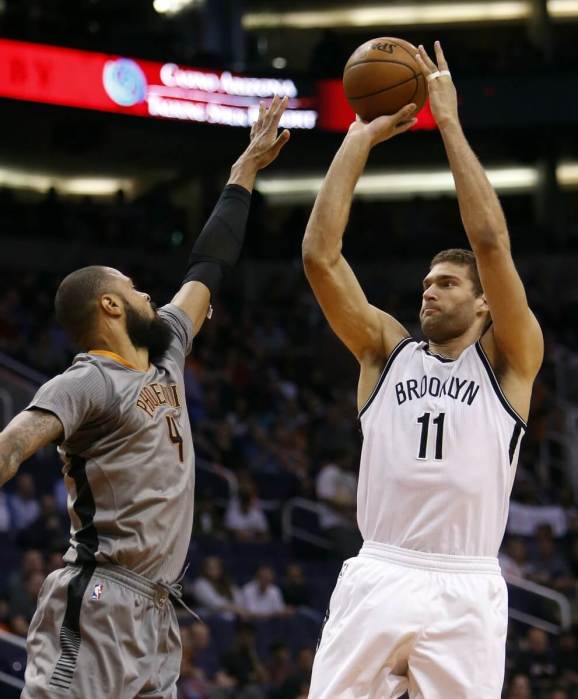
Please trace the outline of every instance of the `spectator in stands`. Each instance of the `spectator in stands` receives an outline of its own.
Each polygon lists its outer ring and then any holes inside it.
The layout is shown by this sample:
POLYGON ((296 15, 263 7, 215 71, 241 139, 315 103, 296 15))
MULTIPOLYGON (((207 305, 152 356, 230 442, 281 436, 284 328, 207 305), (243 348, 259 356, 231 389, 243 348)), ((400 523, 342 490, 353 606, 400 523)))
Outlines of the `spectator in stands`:
POLYGON ((284 601, 287 606, 294 608, 311 606, 311 592, 310 587, 305 578, 302 567, 298 564, 292 563, 287 566, 284 581, 281 588, 284 601))
POLYGON ((23 589, 25 582, 30 575, 36 572, 45 573, 45 563, 41 551, 34 549, 30 549, 23 552, 19 569, 13 571, 8 580, 7 590, 10 597, 18 591, 23 589))
POLYGON ((253 542, 266 541, 269 537, 269 527, 260 505, 256 488, 253 483, 247 481, 239 487, 238 494, 233 496, 230 501, 225 516, 224 525, 236 540, 246 542, 253 542))
POLYGON ((247 459, 250 463, 253 471, 261 473, 273 473, 277 474, 283 472, 283 463, 279 448, 273 442, 267 429, 256 421, 251 426, 249 443, 246 445, 247 459))
POLYGON ((29 624, 36 609, 38 595, 45 579, 44 573, 39 571, 34 571, 29 574, 25 580, 23 588, 13 589, 9 599, 10 611, 13 616, 22 616, 29 624))
POLYGON ((342 454, 351 448, 352 434, 352 424, 351 415, 347 414, 342 403, 338 401, 332 401, 326 407, 326 411, 325 415, 315 430, 313 443, 316 453, 321 454, 342 454))
MULTIPOLYGON (((306 483, 309 477, 310 461, 307 452, 307 444, 304 431, 298 428, 291 428, 287 423, 286 419, 288 412, 288 408, 283 407, 281 412, 283 419, 278 420, 273 431, 272 437, 279 463, 283 472, 292 474, 300 483, 306 483)), ((286 401, 287 406, 291 405, 291 401, 286 401)))
POLYGON ((567 688, 571 690, 574 694, 578 694, 578 642, 576 630, 568 630, 561 633, 559 638, 557 660, 560 672, 560 683, 567 688))
POLYGON ((527 675, 530 679, 533 688, 543 691, 549 690, 560 673, 557 659, 551 645, 550 640, 545 631, 537 628, 531 628, 528 632, 524 641, 525 648, 519 655, 515 662, 515 671, 527 675))
POLYGON ((45 551, 62 549, 66 548, 67 536, 67 531, 64 522, 59 513, 56 506, 56 501, 52 495, 46 494, 41 496, 40 505, 40 514, 38 518, 27 527, 21 531, 17 538, 18 544, 24 548, 35 548, 45 551))
POLYGON ((212 425, 211 435, 212 445, 216 452, 214 460, 229 470, 237 471, 244 466, 244 457, 237 445, 234 436, 232 425, 225 421, 220 421, 212 425))
POLYGON ((248 613, 257 618, 266 618, 278 616, 285 616, 290 613, 284 602, 280 588, 274 584, 275 576, 273 569, 270 566, 264 565, 259 567, 254 578, 243 587, 243 593, 244 605, 248 613))
POLYGON ((40 515, 40 507, 35 495, 35 484, 32 476, 27 473, 22 473, 16 479, 16 491, 9 496, 9 503, 12 514, 12 519, 15 529, 19 531, 31 525, 40 515))
POLYGON ((218 614, 226 618, 232 619, 237 615, 243 616, 245 612, 243 605, 243 596, 239 588, 232 583, 224 569, 222 560, 215 556, 210 556, 203 561, 199 577, 194 581, 190 589, 201 611, 208 614, 218 614))
POLYGON ((335 553, 341 558, 348 558, 357 554, 362 542, 356 522, 356 510, 357 480, 354 461, 351 452, 342 450, 336 453, 335 458, 324 465, 317 476, 316 487, 317 498, 321 501, 323 507, 319 520, 320 526, 333 545, 335 553))
POLYGON ((566 691, 566 690, 560 688, 556 688, 551 691, 548 696, 548 699, 571 699, 566 691))
POLYGON ((308 694, 314 655, 313 649, 307 647, 299 648, 296 661, 296 672, 284 682, 277 692, 273 695, 272 699, 306 699, 308 694))
POLYGON ((21 637, 26 638, 28 633, 29 621, 22 615, 12 614, 9 619, 9 632, 21 637))
POLYGON ((507 699, 534 699, 534 697, 529 677, 526 674, 518 673, 511 677, 508 688, 507 699))
POLYGON ((46 325, 36 330, 31 337, 30 345, 27 349, 27 355, 30 362, 42 372, 53 374, 61 370, 66 365, 67 359, 67 354, 62 347, 55 343, 52 336, 50 325, 46 325))
POLYGON ((206 489, 196 500, 195 505, 195 514, 193 530, 193 537, 201 536, 208 537, 215 539, 222 539, 225 535, 222 523, 222 518, 219 512, 212 492, 206 489))
POLYGON ((190 627, 181 627, 182 656, 180 677, 178 683, 177 699, 210 699, 214 685, 207 677, 199 662, 199 658, 208 648, 210 644, 210 633, 208 625, 195 621, 190 627))
POLYGON ((269 685, 273 693, 281 687, 286 682, 288 678, 294 674, 294 668, 289 647, 285 642, 276 641, 269 646, 270 659, 267 665, 267 670, 269 685))
POLYGON ((572 589, 574 583, 571 577, 569 567, 565 560, 557 551, 552 529, 548 523, 537 526, 536 533, 536 550, 529 567, 528 576, 534 582, 563 591, 572 589))
POLYGON ((522 578, 526 577, 531 567, 528 561, 528 555, 525 541, 520 536, 510 536, 506 540, 504 550, 498 556, 501 569, 504 575, 510 575, 522 578))
POLYGON ((516 490, 510 503, 507 527, 508 533, 524 536, 531 536, 535 534, 538 527, 543 524, 549 524, 555 537, 559 538, 565 536, 567 529, 567 518, 563 507, 556 505, 542 505, 535 502, 536 498, 535 489, 527 479, 521 479, 516 485, 516 490))
POLYGON ((265 684, 268 678, 266 669, 258 654, 256 646, 255 630, 252 625, 246 622, 242 622, 237 626, 233 647, 230 651, 224 654, 221 660, 221 670, 218 674, 217 683, 221 685, 228 684, 228 688, 217 690, 212 699, 265 699, 266 695, 260 685, 265 684))

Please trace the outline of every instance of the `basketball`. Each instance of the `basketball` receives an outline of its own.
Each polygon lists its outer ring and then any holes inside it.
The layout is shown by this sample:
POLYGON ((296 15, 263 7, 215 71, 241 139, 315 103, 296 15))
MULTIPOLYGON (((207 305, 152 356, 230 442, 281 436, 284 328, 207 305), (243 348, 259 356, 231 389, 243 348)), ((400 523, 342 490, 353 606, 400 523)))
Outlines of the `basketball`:
POLYGON ((427 97, 427 89, 424 77, 415 58, 418 49, 407 41, 398 38, 384 37, 367 41, 355 50, 345 65, 343 76, 343 85, 346 97, 353 110, 365 121, 370 121, 379 116, 393 114, 408 103, 415 103, 418 111, 423 107, 427 97))

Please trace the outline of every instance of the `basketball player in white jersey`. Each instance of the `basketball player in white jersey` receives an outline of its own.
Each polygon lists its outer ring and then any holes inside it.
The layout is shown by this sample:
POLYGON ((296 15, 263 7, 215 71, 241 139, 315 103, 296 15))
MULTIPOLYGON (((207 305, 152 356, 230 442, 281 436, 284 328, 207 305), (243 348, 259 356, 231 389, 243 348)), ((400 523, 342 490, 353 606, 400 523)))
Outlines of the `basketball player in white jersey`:
POLYGON ((512 259, 506 222, 496 194, 461 130, 456 93, 441 47, 436 41, 437 66, 420 46, 419 62, 428 83, 431 108, 440 131, 455 182, 461 217, 472 251, 448 250, 435 257, 424 279, 420 321, 425 341, 414 340, 396 319, 370 304, 340 250, 354 189, 373 147, 413 126, 414 104, 394 115, 352 124, 327 174, 309 221, 302 247, 306 275, 333 330, 360 362, 358 401, 363 439, 358 491, 358 524, 365 542, 358 556, 345 562, 334 590, 315 660, 309 699, 395 699, 408 691, 411 699, 498 699, 503 684, 508 594, 496 558, 504 532, 521 437, 525 430, 533 382, 543 358, 543 338, 512 259))

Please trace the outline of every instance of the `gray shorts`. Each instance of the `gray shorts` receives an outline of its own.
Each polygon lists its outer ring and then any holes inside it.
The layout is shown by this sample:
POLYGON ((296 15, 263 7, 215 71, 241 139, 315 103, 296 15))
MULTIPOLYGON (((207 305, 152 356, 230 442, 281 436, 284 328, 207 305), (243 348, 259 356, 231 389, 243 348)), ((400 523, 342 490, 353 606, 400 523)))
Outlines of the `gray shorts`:
POLYGON ((27 642, 28 662, 25 675, 25 687, 20 699, 46 699, 54 697, 75 699, 176 699, 176 683, 180 673, 181 652, 180 634, 175 610, 166 590, 145 578, 117 566, 69 566, 49 574, 39 594, 37 609, 30 626, 27 642))

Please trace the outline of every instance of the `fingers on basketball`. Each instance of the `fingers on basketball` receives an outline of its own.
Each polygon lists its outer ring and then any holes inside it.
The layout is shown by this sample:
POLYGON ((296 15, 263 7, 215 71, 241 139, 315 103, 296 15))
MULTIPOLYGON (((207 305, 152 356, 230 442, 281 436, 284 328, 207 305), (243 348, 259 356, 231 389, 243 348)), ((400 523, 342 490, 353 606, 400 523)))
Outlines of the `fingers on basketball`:
POLYGON ((412 128, 417 123, 418 119, 415 117, 407 121, 404 121, 396 125, 395 133, 397 134, 402 133, 412 128))
POLYGON ((436 41, 434 45, 434 49, 435 51, 438 68, 441 71, 448 70, 448 65, 440 41, 436 41))
POLYGON ((393 116, 393 120, 396 127, 405 126, 407 123, 412 121, 412 116, 415 112, 416 106, 413 102, 409 104, 404 106, 393 116))
POLYGON ((421 68, 424 75, 427 75, 438 70, 438 68, 428 55, 423 45, 420 44, 418 48, 418 54, 415 56, 421 68))
POLYGON ((424 77, 427 77, 430 71, 429 71, 420 54, 419 53, 415 55, 415 57, 416 61, 424 77))

